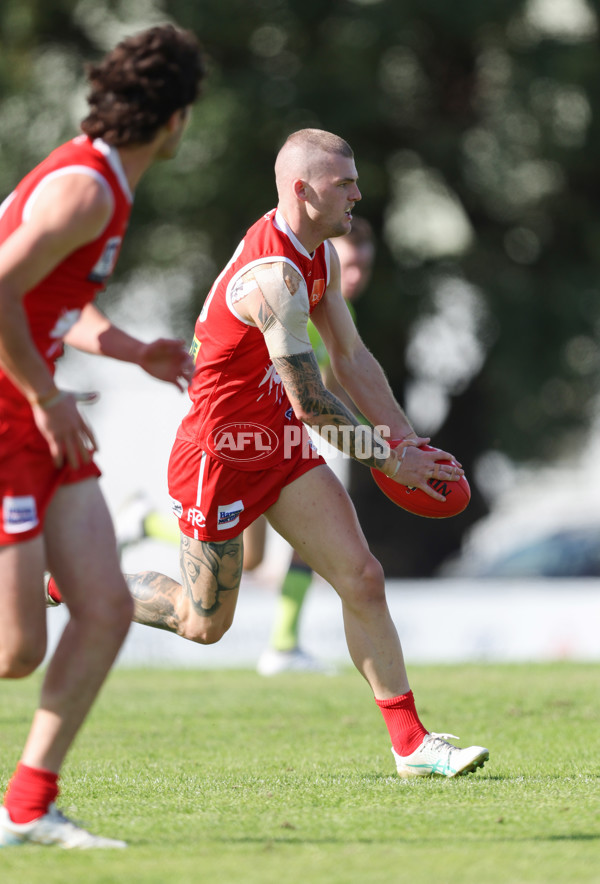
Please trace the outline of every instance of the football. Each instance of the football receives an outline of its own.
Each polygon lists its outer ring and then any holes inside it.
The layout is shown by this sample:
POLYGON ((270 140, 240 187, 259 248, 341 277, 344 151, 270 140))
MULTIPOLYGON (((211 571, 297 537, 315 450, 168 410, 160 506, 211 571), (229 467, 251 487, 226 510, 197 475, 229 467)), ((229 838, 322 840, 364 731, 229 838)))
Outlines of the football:
MULTIPOLYGON (((413 514, 428 518, 446 518, 454 516, 464 511, 470 500, 471 494, 469 484, 465 476, 456 481, 431 478, 427 484, 446 498, 443 502, 430 497, 420 489, 407 487, 391 479, 375 468, 371 468, 371 472, 376 483, 386 496, 401 508, 413 514)), ((420 449, 428 451, 437 451, 434 447, 424 444, 420 449)), ((449 463, 449 460, 439 460, 438 463, 449 463)))

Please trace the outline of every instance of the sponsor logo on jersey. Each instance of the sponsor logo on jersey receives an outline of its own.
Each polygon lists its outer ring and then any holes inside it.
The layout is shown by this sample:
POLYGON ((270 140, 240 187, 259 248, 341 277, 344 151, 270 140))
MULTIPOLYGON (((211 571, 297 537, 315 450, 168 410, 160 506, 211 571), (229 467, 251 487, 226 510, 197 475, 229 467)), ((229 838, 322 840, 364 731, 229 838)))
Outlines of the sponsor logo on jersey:
POLYGON ((226 505, 218 505, 217 526, 217 530, 224 530, 233 527, 239 523, 239 518, 244 509, 243 500, 238 500, 234 502, 226 505))
POLYGON ((5 496, 3 499, 2 510, 4 531, 8 534, 16 534, 26 532, 37 526, 39 522, 35 498, 29 494, 24 496, 5 496))
POLYGON ((277 435, 269 427, 253 422, 231 422, 218 427, 209 434, 207 441, 207 446, 211 454, 220 460, 224 460, 233 463, 259 461, 268 457, 277 449, 279 442, 277 435))
POLYGON ((195 364, 201 344, 195 334, 189 352, 195 364))
POLYGON ((63 338, 76 323, 79 319, 81 315, 81 309, 76 308, 68 310, 63 309, 49 335, 52 340, 51 344, 46 351, 46 357, 52 359, 61 354, 63 346, 63 338))
POLYGON ((122 240, 121 236, 116 236, 108 239, 105 245, 102 253, 99 259, 91 271, 88 277, 90 281, 98 283, 103 283, 112 273, 116 264, 122 240))
POLYGON ((324 279, 317 279, 313 281, 312 289, 310 296, 310 307, 312 308, 318 304, 322 297, 325 291, 326 286, 324 279))
POLYGON ((186 517, 186 521, 193 527, 197 528, 201 528, 205 527, 206 521, 205 516, 199 508, 190 507, 187 511, 186 517))

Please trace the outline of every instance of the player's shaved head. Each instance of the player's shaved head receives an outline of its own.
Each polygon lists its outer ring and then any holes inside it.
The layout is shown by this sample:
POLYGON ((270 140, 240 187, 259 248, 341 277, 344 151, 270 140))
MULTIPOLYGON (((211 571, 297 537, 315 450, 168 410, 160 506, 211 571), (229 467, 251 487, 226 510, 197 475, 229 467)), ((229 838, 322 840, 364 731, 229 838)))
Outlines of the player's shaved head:
POLYGON ((280 196, 284 193, 291 181, 298 178, 309 181, 315 176, 319 175, 329 156, 337 155, 352 159, 354 155, 349 144, 342 138, 332 133, 319 129, 307 128, 292 133, 287 139, 278 153, 275 164, 275 174, 277 190, 280 196))

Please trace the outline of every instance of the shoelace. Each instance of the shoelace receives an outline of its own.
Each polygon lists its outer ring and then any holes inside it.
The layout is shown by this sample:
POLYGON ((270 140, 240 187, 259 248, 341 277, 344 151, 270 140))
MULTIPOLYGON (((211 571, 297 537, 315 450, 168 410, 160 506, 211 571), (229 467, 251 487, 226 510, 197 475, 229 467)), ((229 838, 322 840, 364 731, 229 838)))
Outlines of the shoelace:
POLYGON ((49 816, 58 821, 73 823, 73 821, 66 817, 62 811, 57 807, 55 803, 51 803, 48 808, 47 812, 49 816))
POLYGON ((446 733, 439 733, 431 732, 426 739, 428 743, 437 744, 443 744, 450 745, 446 742, 450 739, 456 740, 460 740, 460 737, 452 734, 446 733))
POLYGON ((91 834, 80 824, 69 818, 53 803, 49 808, 48 814, 53 822, 60 822, 67 825, 72 830, 76 830, 87 835, 91 834))

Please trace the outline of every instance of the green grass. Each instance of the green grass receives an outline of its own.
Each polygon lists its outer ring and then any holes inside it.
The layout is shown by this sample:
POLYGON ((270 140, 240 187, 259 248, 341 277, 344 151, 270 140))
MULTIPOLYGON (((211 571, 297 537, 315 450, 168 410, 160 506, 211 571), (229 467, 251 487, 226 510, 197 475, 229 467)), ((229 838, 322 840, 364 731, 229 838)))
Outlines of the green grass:
MULTIPOLYGON (((0 850, 0 880, 12 884, 45 884, 73 882, 142 884, 397 884, 494 884, 600 882, 600 761, 598 749, 598 666, 553 663, 544 665, 414 667, 410 676, 423 722, 433 730, 449 730, 462 736, 462 744, 481 743, 490 747, 491 759, 481 772, 454 780, 402 781, 396 777, 385 726, 366 685, 353 670, 334 678, 295 674, 264 680, 250 671, 115 670, 69 757, 62 778, 61 808, 99 834, 123 838, 131 844, 127 851, 70 852, 33 846, 0 850)), ((36 678, 0 684, 0 776, 4 785, 20 753, 40 684, 36 678)))

